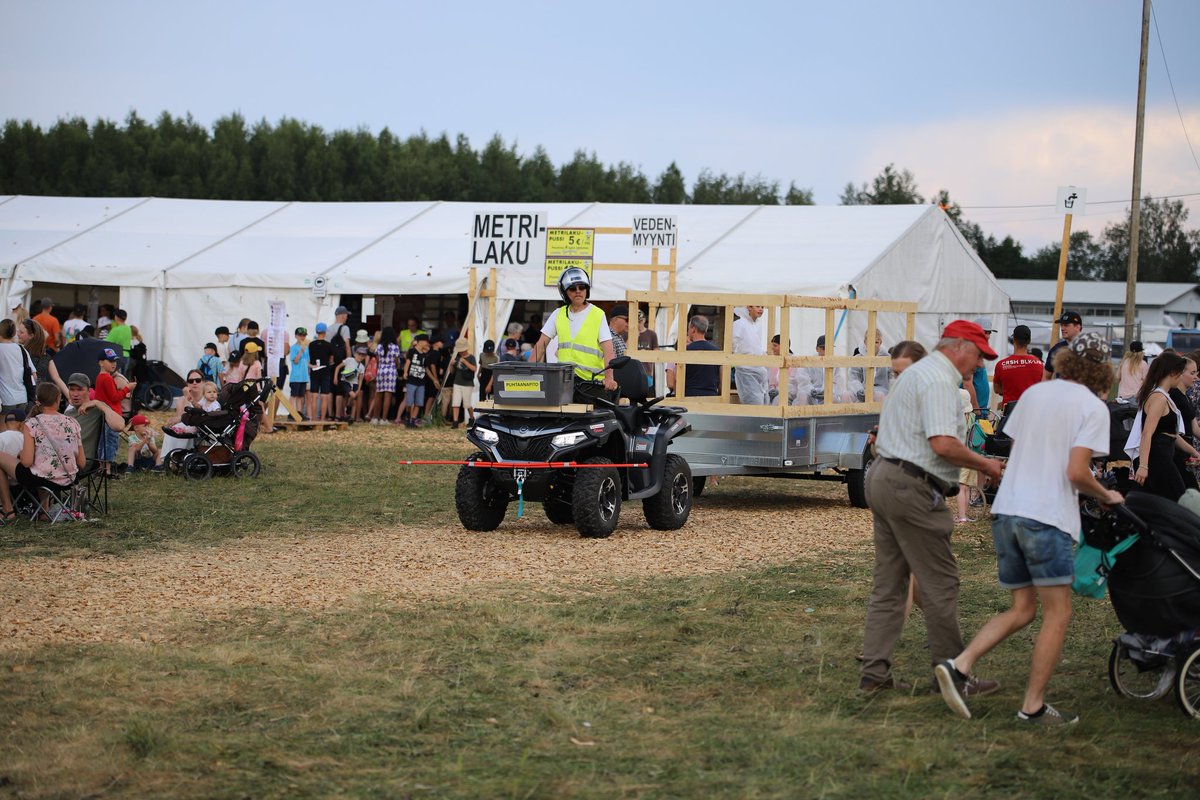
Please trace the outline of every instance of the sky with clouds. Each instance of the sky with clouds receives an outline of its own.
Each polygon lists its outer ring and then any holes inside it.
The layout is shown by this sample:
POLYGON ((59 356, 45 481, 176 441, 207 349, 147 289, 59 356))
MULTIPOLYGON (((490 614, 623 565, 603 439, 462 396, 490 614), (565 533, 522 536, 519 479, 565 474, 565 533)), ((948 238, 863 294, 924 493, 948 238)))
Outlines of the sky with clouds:
MULTIPOLYGON (((652 180, 675 160, 690 184, 701 170, 761 176, 813 190, 817 203, 834 205, 847 182, 867 182, 889 163, 911 171, 927 197, 944 187, 989 234, 1011 234, 1030 251, 1061 236, 1062 222, 1052 208, 1059 184, 1087 187, 1089 208, 1073 225, 1095 231, 1123 216, 1130 197, 1142 3, 1133 0, 1012 0, 985 3, 923 4, 876 0, 813 1, 611 0, 602 3, 459 0, 453 3, 274 0, 227 2, 0 0, 0 16, 10 34, 0 58, 0 115, 48 126, 64 116, 121 120, 132 110, 151 120, 163 110, 208 124, 236 110, 252 121, 293 117, 327 129, 466 134, 477 149, 497 132, 524 154, 541 144, 557 164, 584 148, 605 163, 633 163, 652 180)), ((1143 191, 1157 197, 1184 194, 1192 227, 1200 227, 1200 32, 1200 1, 1157 0, 1150 38, 1143 191)))

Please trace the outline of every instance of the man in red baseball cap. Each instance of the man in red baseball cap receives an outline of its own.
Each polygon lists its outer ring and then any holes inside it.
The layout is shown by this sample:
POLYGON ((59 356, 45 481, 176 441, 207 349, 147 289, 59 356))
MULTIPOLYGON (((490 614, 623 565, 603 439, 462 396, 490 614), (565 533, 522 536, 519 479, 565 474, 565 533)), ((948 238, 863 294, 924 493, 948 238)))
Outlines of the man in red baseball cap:
MULTIPOLYGON (((959 572, 950 542, 955 520, 944 499, 957 493, 960 468, 979 470, 998 481, 1001 463, 970 451, 963 442, 966 433, 958 389, 986 359, 997 358, 981 325, 960 319, 947 325, 933 353, 910 367, 894 383, 881 413, 876 448, 879 457, 868 473, 866 491, 873 518, 875 550, 874 581, 866 616, 860 690, 872 692, 906 686, 892 674, 892 655, 903 626, 910 575, 915 575, 919 583, 932 663, 929 668, 962 652, 962 638, 958 617, 959 572)), ((966 676, 962 689, 964 696, 981 696, 996 691, 998 683, 966 676)))

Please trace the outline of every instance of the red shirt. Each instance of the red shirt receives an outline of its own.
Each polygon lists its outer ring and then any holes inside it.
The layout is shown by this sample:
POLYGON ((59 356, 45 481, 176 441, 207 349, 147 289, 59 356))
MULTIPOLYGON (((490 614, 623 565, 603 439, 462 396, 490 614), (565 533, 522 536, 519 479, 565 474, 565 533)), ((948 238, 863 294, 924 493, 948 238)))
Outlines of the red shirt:
POLYGON ((107 404, 118 414, 122 414, 121 402, 129 393, 131 387, 127 386, 122 389, 117 389, 114 379, 111 374, 102 371, 97 375, 94 393, 95 398, 107 404))
POLYGON ((1045 367, 1042 361, 1035 356, 1023 354, 1021 355, 1011 355, 1000 360, 994 368, 994 381, 1000 384, 1003 403, 1015 402, 1026 389, 1042 380, 1045 367))

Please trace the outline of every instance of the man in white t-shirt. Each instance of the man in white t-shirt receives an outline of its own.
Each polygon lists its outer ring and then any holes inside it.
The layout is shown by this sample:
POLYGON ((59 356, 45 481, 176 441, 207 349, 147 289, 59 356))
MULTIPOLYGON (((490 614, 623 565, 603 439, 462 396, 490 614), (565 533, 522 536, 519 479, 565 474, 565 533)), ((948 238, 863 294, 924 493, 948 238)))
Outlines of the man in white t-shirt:
POLYGON ((1018 719, 1031 724, 1059 725, 1077 722, 1078 716, 1044 703, 1045 688, 1058 662, 1071 612, 1071 586, 1074 576, 1074 544, 1082 535, 1077 493, 1082 492, 1110 505, 1124 502, 1121 494, 1100 484, 1090 469, 1091 458, 1108 453, 1110 433, 1109 409, 1098 397, 1107 394, 1113 382, 1109 343, 1097 333, 1085 333, 1071 339, 1057 380, 1035 384, 1024 392, 1005 426, 1005 433, 1013 438, 1012 454, 993 505, 993 536, 1000 584, 1012 592, 1012 607, 988 621, 959 656, 939 662, 934 671, 942 694, 949 707, 965 719, 972 716, 960 688, 978 659, 1008 637, 1032 622, 1041 603, 1043 621, 1034 645, 1030 675, 1018 719))
MULTIPOLYGON (((765 324, 761 319, 764 310, 762 306, 746 306, 745 314, 740 314, 733 324, 732 331, 732 350, 733 354, 756 355, 766 354, 765 343, 766 339, 765 324)), ((744 404, 766 405, 769 401, 767 368, 759 366, 737 366, 735 370, 735 381, 740 402, 744 404)))

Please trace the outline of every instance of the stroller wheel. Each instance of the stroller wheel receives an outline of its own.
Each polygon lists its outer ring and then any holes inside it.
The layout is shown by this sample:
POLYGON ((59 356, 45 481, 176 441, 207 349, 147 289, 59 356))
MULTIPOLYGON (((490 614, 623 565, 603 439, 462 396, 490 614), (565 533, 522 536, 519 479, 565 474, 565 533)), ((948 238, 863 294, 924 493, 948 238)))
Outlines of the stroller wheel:
POLYGON ((1153 661, 1151 665, 1142 664, 1132 659, 1128 647, 1118 640, 1113 643, 1108 666, 1110 682, 1116 692, 1125 697, 1140 699, 1156 700, 1162 698, 1170 691, 1175 679, 1174 661, 1168 658, 1153 661))
POLYGON ((250 451, 243 450, 234 454, 230 466, 231 474, 236 478, 240 479, 257 477, 261 470, 261 463, 257 455, 250 451))
POLYGON ((1185 657, 1181 657, 1176 683, 1176 697, 1179 704, 1184 713, 1194 718, 1200 718, 1200 646, 1192 649, 1185 657))
POLYGON ((211 459, 206 455, 202 453, 190 453, 183 461, 182 470, 186 479, 199 481, 208 479, 212 475, 213 469, 213 465, 211 459))
POLYGON ((174 449, 168 455, 166 461, 166 467, 172 474, 179 475, 183 473, 183 462, 190 453, 189 451, 181 449, 174 449))

